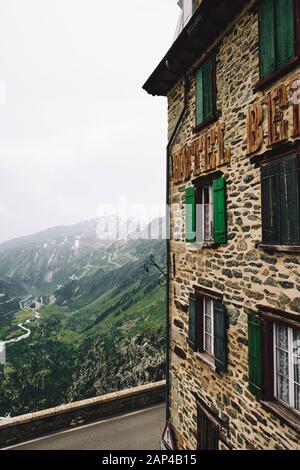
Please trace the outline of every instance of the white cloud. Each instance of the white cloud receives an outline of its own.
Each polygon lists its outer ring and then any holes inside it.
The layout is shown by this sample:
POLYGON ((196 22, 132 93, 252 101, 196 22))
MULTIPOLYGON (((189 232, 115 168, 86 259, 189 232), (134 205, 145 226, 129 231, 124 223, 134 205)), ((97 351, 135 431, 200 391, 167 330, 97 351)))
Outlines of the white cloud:
POLYGON ((0 200, 4 206, 10 204, 5 224, 0 225, 0 241, 54 225, 73 222, 95 216, 97 208, 102 202, 116 204, 120 196, 126 196, 131 203, 158 204, 164 201, 165 167, 165 150, 167 131, 166 99, 149 97, 142 89, 142 85, 171 44, 179 11, 174 0, 143 2, 139 0, 107 2, 96 0, 12 0, 3 3, 0 19, 0 58, 1 68, 9 93, 8 103, 0 108, 0 200))
POLYGON ((0 201, 0 214, 1 216, 6 215, 7 215, 8 211, 7 207, 3 204, 0 201))

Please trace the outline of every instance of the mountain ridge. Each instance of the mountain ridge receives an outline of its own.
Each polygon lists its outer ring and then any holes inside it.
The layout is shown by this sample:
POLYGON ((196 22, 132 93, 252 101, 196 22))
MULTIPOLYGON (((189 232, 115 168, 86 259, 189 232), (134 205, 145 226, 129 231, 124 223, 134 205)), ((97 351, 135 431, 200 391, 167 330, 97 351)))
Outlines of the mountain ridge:
MULTIPOLYGON (((86 231, 87 237, 78 239, 78 224, 67 230, 73 235, 59 247, 64 238, 39 242, 39 249, 34 243, 17 246, 0 252, 0 288, 6 291, 2 307, 5 311, 1 315, 1 296, 0 301, 0 340, 15 338, 23 333, 17 329, 19 324, 30 319, 30 336, 25 340, 7 345, 7 364, 3 368, 0 364, 0 417, 10 413, 14 416, 44 409, 164 378, 165 342, 165 290, 159 285, 160 273, 154 268, 147 272, 144 267, 149 261, 150 254, 154 254, 158 263, 164 267, 166 260, 165 242, 161 240, 130 239, 105 241, 97 238, 95 218, 93 223, 87 224, 86 231), (54 273, 52 281, 47 283, 45 278, 50 268, 54 273), (38 315, 33 312, 37 310, 35 296, 38 300, 38 315), (21 301, 23 296, 30 300, 21 301), (12 298, 8 296, 8 289, 12 298)), ((80 225, 83 232, 86 222, 80 225)))
MULTIPOLYGON (((0 245, 0 277, 13 279, 27 287, 28 293, 48 294, 70 280, 78 278, 91 270, 100 268, 107 272, 115 267, 123 266, 130 262, 138 259, 143 245, 143 240, 138 239, 118 240, 100 239, 97 232, 99 221, 104 219, 93 219, 70 226, 62 226, 51 228, 33 235, 12 240, 0 245)), ((149 240, 149 244, 155 244, 155 240, 149 240)), ((106 221, 112 220, 106 217, 106 221)), ((118 223, 124 223, 117 220, 118 223)))

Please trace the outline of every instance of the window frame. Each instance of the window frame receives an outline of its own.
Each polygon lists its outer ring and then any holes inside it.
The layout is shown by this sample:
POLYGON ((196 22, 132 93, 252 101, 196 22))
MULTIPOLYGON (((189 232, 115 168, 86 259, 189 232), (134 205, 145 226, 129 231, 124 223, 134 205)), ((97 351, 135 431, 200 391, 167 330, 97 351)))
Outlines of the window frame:
POLYGON ((214 202, 213 185, 212 181, 209 183, 195 186, 196 194, 196 239, 205 244, 214 244, 214 202), (210 227, 210 233, 206 234, 205 214, 206 216, 205 206, 205 202, 203 205, 204 191, 208 188, 209 200, 208 204, 209 206, 208 211, 208 215, 210 227), (201 219, 200 223, 201 235, 198 230, 199 222, 199 211, 201 207, 200 215, 201 219))
POLYGON ((194 241, 187 240, 186 233, 186 222, 185 225, 185 239, 191 249, 212 249, 217 248, 221 245, 226 245, 228 242, 227 207, 227 197, 226 182, 223 171, 218 170, 200 176, 192 180, 192 184, 194 189, 195 211, 195 234, 196 236, 194 241), (224 210, 225 212, 224 216, 226 220, 224 223, 224 229, 226 233, 226 242, 215 241, 215 225, 214 182, 220 179, 225 179, 224 188, 225 206, 224 210), (211 213, 212 223, 212 236, 210 240, 203 240, 202 233, 204 230, 202 220, 199 224, 199 219, 198 215, 199 213, 198 209, 201 204, 201 193, 203 189, 208 186, 212 187, 211 197, 212 201, 211 213))
MULTIPOLYGON (((211 124, 218 120, 220 114, 217 110, 217 87, 216 64, 216 51, 214 51, 199 63, 195 69, 194 75, 195 77, 195 125, 193 129, 193 133, 199 132, 211 124), (202 122, 198 122, 197 117, 198 106, 197 81, 197 75, 198 71, 202 68, 208 60, 212 60, 212 115, 208 117, 203 117, 202 122)), ((204 113, 204 87, 203 85, 202 95, 203 115, 204 113)))
POLYGON ((205 327, 205 308, 206 302, 211 302, 212 322, 212 331, 213 333, 214 311, 214 302, 215 300, 211 297, 197 293, 196 292, 197 305, 196 328, 196 345, 195 354, 203 356, 208 356, 212 359, 214 359, 214 351, 213 347, 214 345, 214 341, 212 337, 212 345, 211 352, 206 351, 205 346, 205 332, 206 334, 205 327))
POLYGON ((193 354, 197 356, 203 362, 208 365, 215 371, 216 369, 216 359, 214 353, 215 340, 214 337, 215 332, 214 329, 214 325, 215 303, 219 302, 223 303, 223 295, 219 293, 215 293, 209 290, 195 285, 194 287, 195 291, 196 303, 196 338, 195 347, 193 350, 193 354), (205 302, 211 302, 212 320, 212 346, 211 353, 207 352, 204 347, 205 345, 205 315, 204 310, 205 302))
MULTIPOLYGON (((298 65, 300 62, 300 6, 299 2, 294 0, 294 10, 295 32, 295 54, 293 58, 288 62, 274 71, 264 78, 262 78, 261 73, 260 63, 261 53, 261 39, 260 41, 261 34, 260 25, 259 28, 259 81, 254 88, 254 92, 262 90, 283 76, 298 65)), ((259 24, 259 5, 257 9, 258 19, 259 24)), ((276 57, 276 51, 275 53, 275 59, 276 57)))
POLYGON ((203 351, 207 354, 214 358, 214 302, 213 300, 206 297, 202 297, 202 306, 203 314, 202 318, 203 324, 202 329, 203 327, 203 336, 202 340, 203 344, 203 351), (207 348, 206 340, 206 336, 209 336, 211 339, 211 345, 210 352, 207 348), (210 318, 211 322, 211 328, 209 333, 206 328, 207 324, 207 318, 210 318), (207 310, 206 309, 208 302, 210 305, 210 316, 206 315, 207 310))
POLYGON ((274 325, 281 323, 294 330, 300 330, 300 315, 264 305, 257 305, 257 311, 248 314, 251 316, 254 315, 260 317, 262 321, 262 357, 263 379, 263 392, 262 397, 258 399, 265 410, 278 417, 279 419, 298 432, 300 432, 300 412, 276 396, 276 375, 274 345, 275 341, 274 332, 274 325))
MULTIPOLYGON (((202 398, 196 392, 192 392, 192 396, 193 396, 196 402, 197 412, 197 429, 196 433, 197 441, 197 450, 201 450, 201 441, 202 439, 200 426, 199 417, 204 415, 214 424, 217 438, 216 441, 219 449, 220 444, 225 444, 226 448, 232 450, 227 441, 227 439, 229 432, 229 423, 220 418, 218 414, 214 412, 202 398)), ((206 448, 202 450, 207 450, 206 448)))
POLYGON ((294 331, 295 329, 290 326, 284 325, 287 329, 288 335, 288 349, 284 350, 277 345, 277 338, 276 340, 278 326, 280 325, 280 322, 274 322, 273 327, 273 362, 274 394, 274 399, 280 401, 283 405, 291 408, 294 412, 298 413, 300 419, 300 407, 299 410, 295 407, 295 385, 300 387, 300 383, 295 381, 294 358, 294 331), (277 381, 278 375, 283 375, 277 371, 278 369, 277 350, 281 350, 288 353, 288 363, 289 373, 288 377, 289 385, 289 403, 285 402, 282 398, 278 396, 278 383, 277 381))
MULTIPOLYGON (((281 214, 279 212, 279 221, 278 232, 276 235, 277 241, 271 244, 265 241, 263 236, 264 218, 264 197, 263 193, 264 189, 262 182, 262 168, 266 166, 270 165, 275 162, 282 161, 294 155, 297 156, 299 168, 298 192, 298 196, 299 200, 298 203, 300 208, 300 149, 295 149, 295 150, 285 153, 276 156, 276 157, 264 159, 260 164, 261 178, 261 242, 256 244, 256 247, 261 249, 265 251, 276 252, 274 251, 283 252, 300 252, 300 223, 299 226, 299 238, 296 244, 291 245, 287 244, 283 244, 281 240, 283 227, 281 214)), ((276 186, 278 194, 280 198, 280 186, 278 185, 276 186)), ((281 173, 278 173, 278 178, 280 178, 281 173)), ((279 211, 281 210, 279 206, 279 211)))
POLYGON ((220 425, 216 421, 212 414, 208 414, 198 403, 197 412, 197 451, 215 451, 219 450, 220 438, 220 425), (201 428, 204 424, 204 429, 201 428))

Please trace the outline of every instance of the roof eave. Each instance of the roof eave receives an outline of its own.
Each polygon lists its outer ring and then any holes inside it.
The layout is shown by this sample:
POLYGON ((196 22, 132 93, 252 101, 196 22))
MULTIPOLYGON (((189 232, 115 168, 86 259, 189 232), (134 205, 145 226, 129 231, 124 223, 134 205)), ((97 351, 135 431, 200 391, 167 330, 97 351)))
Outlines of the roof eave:
POLYGON ((230 2, 223 0, 204 0, 201 4, 162 60, 143 86, 143 89, 148 93, 154 96, 166 96, 170 90, 192 65, 197 59, 230 22, 237 13, 243 9, 248 2, 247 0, 234 0, 230 2))

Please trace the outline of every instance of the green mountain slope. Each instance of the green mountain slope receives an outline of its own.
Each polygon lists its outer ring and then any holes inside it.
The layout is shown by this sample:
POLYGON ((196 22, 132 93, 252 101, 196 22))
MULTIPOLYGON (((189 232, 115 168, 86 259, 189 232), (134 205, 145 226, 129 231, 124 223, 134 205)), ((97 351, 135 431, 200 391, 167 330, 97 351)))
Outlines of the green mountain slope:
MULTIPOLYGON (((160 286, 159 281, 160 273, 154 268, 148 273, 144 270, 145 263, 149 261, 149 253, 154 253, 159 264, 165 263, 165 242, 137 240, 125 242, 116 242, 105 248, 107 258, 112 264, 109 270, 94 267, 80 276, 72 278, 48 295, 43 297, 45 305, 39 308, 40 318, 33 319, 30 324, 31 336, 26 340, 7 345, 7 363, 5 367, 0 366, 0 416, 10 413, 16 415, 39 410, 156 380, 162 379, 164 375, 165 327, 165 289, 160 286)), ((33 318, 33 311, 20 311, 18 307, 10 320, 10 332, 27 318, 33 318)), ((6 333, 0 318, 0 333, 6 333)), ((22 296, 28 294, 23 289, 22 296)), ((102 256, 99 249, 97 256, 102 256)))
POLYGON ((16 311, 18 311, 20 307, 19 305, 21 300, 26 294, 27 292, 23 285, 18 282, 14 280, 8 279, 0 279, 0 339, 4 338, 7 333, 10 329, 9 328, 16 311))
POLYGON ((10 241, 0 244, 0 277, 7 279, 11 279, 25 286, 29 292, 36 295, 49 294, 59 286, 64 285, 71 280, 76 280, 86 274, 100 269, 107 272, 131 262, 138 260, 145 252, 145 242, 141 240, 116 241, 99 239, 97 232, 101 219, 94 219, 89 221, 80 223, 73 226, 59 227, 46 230, 37 234, 10 241))

